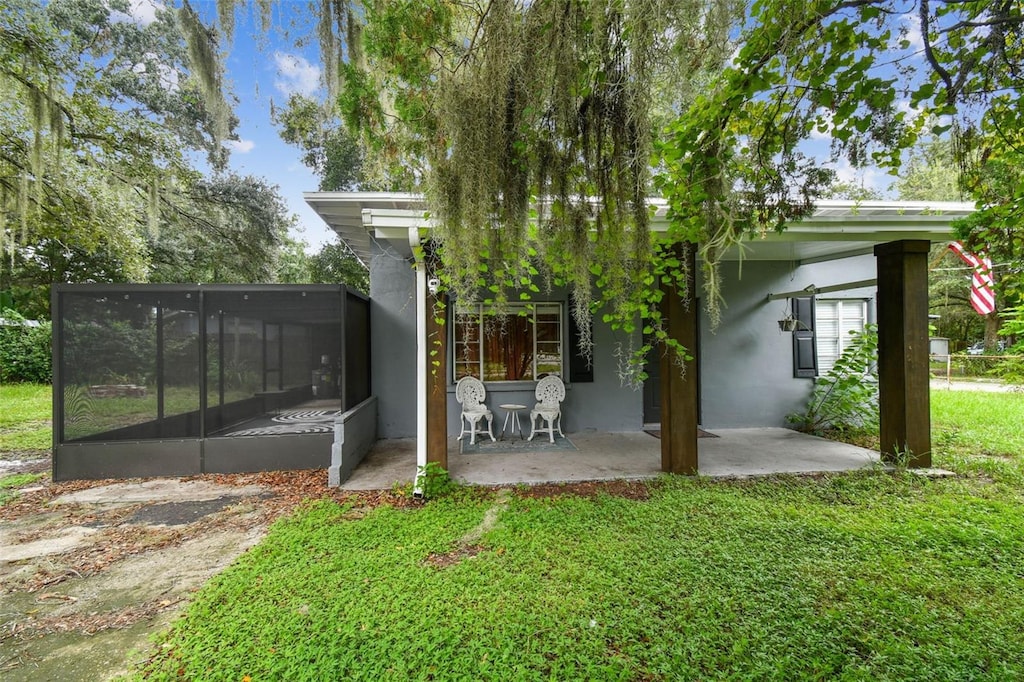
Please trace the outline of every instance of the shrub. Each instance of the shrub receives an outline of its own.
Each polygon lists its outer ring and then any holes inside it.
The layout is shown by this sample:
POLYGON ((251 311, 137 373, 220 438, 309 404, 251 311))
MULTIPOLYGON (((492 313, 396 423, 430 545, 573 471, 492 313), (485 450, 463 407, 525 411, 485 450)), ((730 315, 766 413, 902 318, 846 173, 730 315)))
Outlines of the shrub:
POLYGON ((817 379, 805 411, 788 415, 787 420, 799 430, 818 433, 831 429, 842 431, 853 429, 877 428, 879 414, 878 405, 877 348, 878 341, 876 325, 867 325, 862 333, 852 331, 853 341, 844 351, 828 373, 817 379))
POLYGON ((458 488, 457 483, 451 479, 448 472, 436 462, 429 462, 424 466, 418 467, 416 485, 422 493, 425 499, 432 499, 444 496, 458 488))
POLYGON ((1020 342, 1003 352, 1004 355, 1009 356, 997 363, 988 373, 1008 383, 1015 384, 1020 384, 1024 383, 1024 342, 1020 342))
POLYGON ((1002 313, 1003 321, 999 334, 1005 338, 1001 341, 1011 346, 999 354, 1010 356, 996 364, 988 373, 1001 379, 1005 382, 1019 384, 1024 382, 1024 306, 1010 307, 1002 313), (1011 344, 1016 339, 1016 343, 1011 344))
POLYGON ((30 326, 22 316, 13 310, 3 309, 0 315, 6 322, 0 325, 0 383, 26 382, 47 383, 52 381, 51 330, 51 323, 47 321, 30 326))

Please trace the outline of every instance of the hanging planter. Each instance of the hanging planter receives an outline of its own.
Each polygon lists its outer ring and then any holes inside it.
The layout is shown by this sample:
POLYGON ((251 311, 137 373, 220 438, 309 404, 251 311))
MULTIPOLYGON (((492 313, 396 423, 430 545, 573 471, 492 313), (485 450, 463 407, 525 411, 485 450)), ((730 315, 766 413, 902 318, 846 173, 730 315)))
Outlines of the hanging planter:
POLYGON ((787 314, 786 316, 778 321, 780 332, 793 332, 799 330, 799 320, 787 314))
POLYGON ((778 320, 778 323, 780 332, 793 332, 801 330, 808 330, 809 328, 796 317, 794 315, 791 308, 792 300, 787 298, 782 318, 778 320))

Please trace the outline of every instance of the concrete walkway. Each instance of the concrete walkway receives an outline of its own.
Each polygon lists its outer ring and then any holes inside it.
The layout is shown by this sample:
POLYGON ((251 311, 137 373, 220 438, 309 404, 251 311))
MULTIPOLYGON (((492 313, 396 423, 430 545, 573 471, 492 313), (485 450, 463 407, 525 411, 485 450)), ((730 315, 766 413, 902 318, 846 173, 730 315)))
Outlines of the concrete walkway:
MULTIPOLYGON (((465 483, 483 485, 653 478, 661 474, 660 440, 644 432, 605 433, 582 432, 567 434, 577 449, 511 453, 479 452, 461 455, 458 440, 449 439, 449 472, 454 479, 465 483)), ((698 442, 699 474, 713 477, 738 477, 785 473, 804 473, 861 469, 880 462, 877 452, 804 434, 783 428, 714 429, 715 438, 701 438, 698 442)), ((408 484, 415 475, 415 439, 380 440, 342 488, 350 490, 386 489, 398 484, 408 484)))
POLYGON ((1024 385, 1005 383, 997 379, 975 378, 969 379, 959 378, 948 381, 943 378, 932 378, 930 382, 930 389, 935 390, 972 391, 1005 393, 1010 392, 1024 392, 1024 385))

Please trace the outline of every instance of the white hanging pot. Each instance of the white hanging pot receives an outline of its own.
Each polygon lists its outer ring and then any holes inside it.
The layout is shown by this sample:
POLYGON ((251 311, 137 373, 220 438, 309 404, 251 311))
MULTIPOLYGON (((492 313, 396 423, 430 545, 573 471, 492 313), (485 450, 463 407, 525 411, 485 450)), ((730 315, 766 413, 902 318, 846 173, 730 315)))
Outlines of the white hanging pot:
POLYGON ((797 330, 799 324, 798 320, 790 316, 788 316, 777 321, 781 332, 792 332, 797 330))

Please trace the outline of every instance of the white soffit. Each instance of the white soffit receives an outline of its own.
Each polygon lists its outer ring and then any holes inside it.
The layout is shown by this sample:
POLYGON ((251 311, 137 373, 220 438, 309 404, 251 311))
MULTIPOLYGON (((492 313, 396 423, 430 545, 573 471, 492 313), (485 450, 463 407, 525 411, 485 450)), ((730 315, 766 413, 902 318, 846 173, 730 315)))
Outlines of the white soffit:
MULTIPOLYGON (((943 241, 952 239, 951 222, 974 211, 974 204, 961 202, 908 202, 886 201, 860 202, 837 200, 819 201, 814 213, 803 220, 790 224, 784 232, 744 238, 741 249, 733 247, 725 255, 725 259, 774 260, 801 262, 815 262, 870 253, 875 244, 904 239, 943 241)), ((412 256, 408 246, 409 227, 429 228, 431 224, 421 195, 404 193, 312 192, 304 194, 305 200, 350 247, 359 259, 367 266, 374 252, 373 243, 406 257, 412 256)), ((652 199, 652 228, 656 233, 667 229, 665 200, 652 199)))
POLYGON ((374 251, 373 244, 376 240, 382 249, 396 251, 404 257, 412 257, 408 242, 408 227, 428 227, 425 218, 425 204, 421 195, 408 193, 372 192, 308 192, 303 195, 304 199, 341 238, 365 266, 369 266, 374 251), (373 223, 378 214, 381 221, 387 222, 387 226, 375 227, 373 223))

